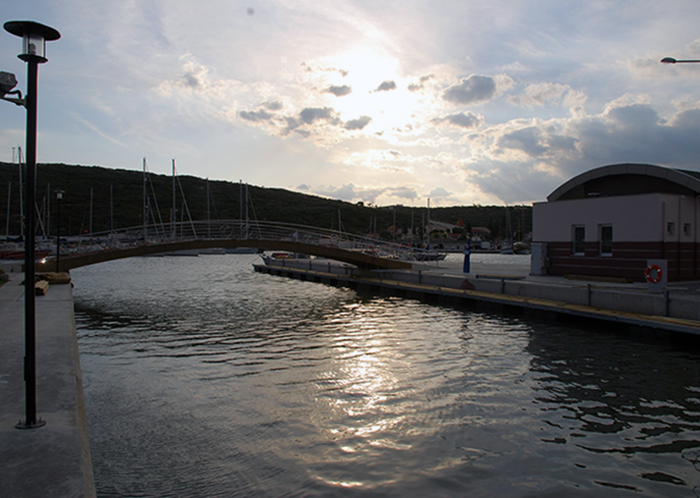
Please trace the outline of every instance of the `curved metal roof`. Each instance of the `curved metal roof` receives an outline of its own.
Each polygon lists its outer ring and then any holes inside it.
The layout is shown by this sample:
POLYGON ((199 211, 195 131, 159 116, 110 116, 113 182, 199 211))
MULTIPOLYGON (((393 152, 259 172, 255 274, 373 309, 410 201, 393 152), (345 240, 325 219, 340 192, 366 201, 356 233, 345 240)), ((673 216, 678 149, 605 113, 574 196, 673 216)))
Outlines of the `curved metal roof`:
POLYGON ((650 193, 668 193, 682 195, 700 195, 700 172, 668 168, 654 165, 625 163, 600 167, 583 173, 567 181, 551 193, 546 199, 551 202, 560 200, 577 199, 602 196, 611 196, 632 195, 650 193))

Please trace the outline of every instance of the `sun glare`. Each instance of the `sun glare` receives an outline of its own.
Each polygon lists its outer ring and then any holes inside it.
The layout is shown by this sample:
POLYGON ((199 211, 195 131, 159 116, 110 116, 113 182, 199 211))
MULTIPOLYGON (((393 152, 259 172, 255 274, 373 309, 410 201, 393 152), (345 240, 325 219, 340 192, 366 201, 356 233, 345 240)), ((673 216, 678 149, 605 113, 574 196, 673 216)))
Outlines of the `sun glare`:
POLYGON ((408 80, 400 74, 400 65, 398 59, 382 54, 376 50, 368 47, 360 47, 328 59, 326 63, 337 69, 329 80, 330 85, 347 86, 353 89, 351 93, 335 98, 332 105, 334 109, 341 113, 344 120, 356 119, 362 116, 369 116, 372 120, 364 130, 374 133, 386 131, 395 128, 402 128, 410 123, 419 106, 419 100, 408 88, 408 80))

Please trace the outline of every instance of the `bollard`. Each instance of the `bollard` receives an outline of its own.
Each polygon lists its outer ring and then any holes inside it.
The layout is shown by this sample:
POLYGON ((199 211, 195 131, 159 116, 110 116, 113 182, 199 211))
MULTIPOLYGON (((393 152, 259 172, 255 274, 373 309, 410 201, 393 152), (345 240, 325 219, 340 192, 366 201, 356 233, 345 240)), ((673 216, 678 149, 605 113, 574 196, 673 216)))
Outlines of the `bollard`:
POLYGON ((586 305, 590 307, 592 302, 592 286, 589 282, 589 284, 587 284, 587 298, 586 305))
POLYGON ((463 273, 467 274, 470 273, 470 244, 468 241, 465 245, 465 249, 463 251, 464 256, 463 269, 463 273))

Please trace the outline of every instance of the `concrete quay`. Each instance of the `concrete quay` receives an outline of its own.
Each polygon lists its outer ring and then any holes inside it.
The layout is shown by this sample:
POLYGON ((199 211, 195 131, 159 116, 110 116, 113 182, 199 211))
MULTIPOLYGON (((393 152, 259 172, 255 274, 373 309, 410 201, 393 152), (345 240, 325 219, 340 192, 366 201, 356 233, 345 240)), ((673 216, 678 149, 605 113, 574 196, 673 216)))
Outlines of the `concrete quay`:
POLYGON ((536 276, 529 275, 529 266, 484 266, 475 268, 468 274, 462 274, 461 268, 431 264, 415 265, 413 270, 361 271, 351 265, 319 259, 297 260, 271 260, 268 265, 254 265, 255 271, 335 285, 342 285, 361 290, 388 292, 403 296, 450 301, 481 303, 559 315, 567 315, 605 321, 633 328, 657 330, 663 332, 675 332, 700 336, 700 283, 687 282, 671 285, 662 292, 652 292, 642 283, 603 282, 592 280, 570 280, 562 277, 536 276))
POLYGON ((46 426, 24 430, 14 428, 18 421, 25 419, 25 386, 23 377, 24 339, 24 273, 10 272, 9 281, 0 287, 0 427, 0 497, 16 498, 79 497, 94 498, 95 491, 82 390, 82 381, 76 336, 71 285, 51 285, 45 296, 36 296, 36 339, 37 417, 46 421, 46 426))

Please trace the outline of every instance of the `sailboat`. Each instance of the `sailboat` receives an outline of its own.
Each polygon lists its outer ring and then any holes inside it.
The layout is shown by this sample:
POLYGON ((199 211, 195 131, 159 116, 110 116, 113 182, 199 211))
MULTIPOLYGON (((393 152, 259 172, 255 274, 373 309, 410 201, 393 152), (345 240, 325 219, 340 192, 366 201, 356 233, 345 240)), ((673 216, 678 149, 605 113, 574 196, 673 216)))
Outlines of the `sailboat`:
POLYGON ((513 233, 511 223, 510 211, 507 205, 506 207, 506 243, 501 250, 501 254, 529 254, 529 246, 522 242, 513 242, 513 233))
MULTIPOLYGON (((249 219, 249 206, 251 202, 249 196, 247 183, 243 184, 242 180, 239 180, 240 192, 240 219, 243 223, 241 229, 240 237, 244 239, 248 239, 250 226, 249 219)), ((236 254, 258 254, 264 252, 260 249, 251 247, 238 247, 234 248, 228 248, 225 252, 236 254)))
POLYGON ((501 250, 501 254, 514 254, 512 234, 512 230, 510 212, 508 206, 506 206, 506 229, 505 227, 506 235, 506 240, 505 244, 501 250))

